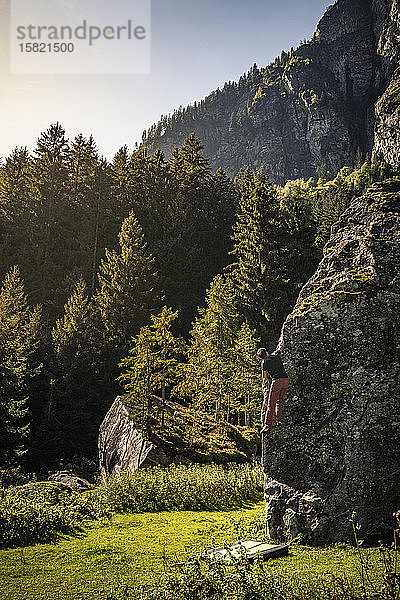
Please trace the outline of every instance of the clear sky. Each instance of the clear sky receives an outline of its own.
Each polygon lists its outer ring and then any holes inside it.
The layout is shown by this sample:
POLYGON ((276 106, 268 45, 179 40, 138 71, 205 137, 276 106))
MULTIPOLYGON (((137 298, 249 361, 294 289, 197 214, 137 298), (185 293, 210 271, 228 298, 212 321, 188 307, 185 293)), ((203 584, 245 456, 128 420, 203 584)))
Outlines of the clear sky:
MULTIPOLYGON (((39 134, 55 121, 61 122, 70 138, 81 132, 86 135, 93 134, 101 153, 110 158, 125 143, 131 148, 141 140, 142 132, 158 120, 161 114, 168 114, 180 105, 184 106, 202 98, 228 80, 236 80, 256 62, 262 68, 283 51, 298 46, 301 40, 311 37, 321 16, 331 1, 320 0, 152 0, 152 23, 151 30, 152 60, 151 73, 144 75, 11 75, 9 67, 8 39, 9 19, 9 0, 0 0, 1 35, 0 40, 0 74, 1 78, 0 103, 1 124, 0 131, 0 156, 4 157, 16 146, 26 145, 32 149, 39 134)), ((67 3, 72 0, 53 0, 67 3)), ((81 4, 88 0, 74 0, 81 4)))

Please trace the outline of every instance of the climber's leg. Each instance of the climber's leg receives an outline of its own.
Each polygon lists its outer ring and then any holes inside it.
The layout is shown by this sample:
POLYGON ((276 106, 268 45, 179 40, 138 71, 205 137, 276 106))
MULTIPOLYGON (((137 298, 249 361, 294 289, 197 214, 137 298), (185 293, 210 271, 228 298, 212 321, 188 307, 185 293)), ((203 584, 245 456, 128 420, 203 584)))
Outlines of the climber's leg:
POLYGON ((264 397, 262 405, 261 414, 261 424, 263 428, 265 427, 266 423, 266 415, 268 407, 268 405, 269 389, 268 391, 264 393, 264 397))
POLYGON ((283 378, 276 381, 277 385, 279 382, 279 394, 275 406, 275 419, 278 423, 282 420, 283 406, 283 401, 289 386, 289 378, 283 378))
POLYGON ((267 409, 266 411, 264 425, 265 423, 266 428, 270 428, 274 420, 276 408, 276 404, 279 399, 280 389, 278 384, 279 380, 274 380, 271 384, 269 392, 267 409))

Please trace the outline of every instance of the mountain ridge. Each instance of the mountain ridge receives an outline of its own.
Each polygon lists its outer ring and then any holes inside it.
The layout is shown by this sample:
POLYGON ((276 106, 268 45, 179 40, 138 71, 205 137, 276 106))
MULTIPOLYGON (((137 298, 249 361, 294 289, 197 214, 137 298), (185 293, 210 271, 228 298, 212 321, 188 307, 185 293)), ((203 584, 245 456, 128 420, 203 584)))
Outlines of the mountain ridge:
POLYGON ((398 64, 399 0, 338 0, 323 16, 312 39, 295 50, 285 52, 272 64, 260 70, 256 65, 236 83, 228 82, 222 90, 216 90, 199 103, 175 112, 172 117, 164 117, 143 136, 143 143, 151 153, 160 148, 167 156, 193 132, 204 144, 204 154, 210 159, 213 170, 221 167, 232 177, 241 169, 263 167, 275 182, 282 184, 291 179, 313 177, 317 168, 322 166, 335 174, 345 165, 354 165, 358 155, 369 155, 374 149, 394 166, 398 166, 398 152, 391 152, 381 140, 387 137, 391 140, 394 134, 388 134, 388 118, 375 109, 376 101, 387 92, 398 64))

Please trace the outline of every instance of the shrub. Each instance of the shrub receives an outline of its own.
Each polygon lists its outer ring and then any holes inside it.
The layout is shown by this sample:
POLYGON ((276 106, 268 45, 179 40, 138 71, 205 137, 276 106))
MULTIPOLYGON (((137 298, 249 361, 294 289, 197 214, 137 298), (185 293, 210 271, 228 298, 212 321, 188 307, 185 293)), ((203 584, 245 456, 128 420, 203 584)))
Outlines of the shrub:
POLYGON ((104 508, 100 506, 96 497, 91 494, 81 494, 62 484, 46 482, 29 484, 18 488, 0 489, 0 547, 23 545, 54 540, 58 533, 73 533, 81 529, 82 525, 107 514, 104 508))
POLYGON ((133 472, 126 471, 117 477, 110 478, 98 491, 104 505, 118 512, 154 512, 166 510, 219 510, 226 509, 253 499, 262 497, 262 471, 259 465, 232 465, 226 467, 214 465, 204 466, 197 465, 183 466, 172 466, 168 468, 154 467, 144 470, 133 472))
POLYGON ((183 466, 172 466, 168 468, 155 467, 134 472, 124 472, 118 477, 111 478, 103 485, 83 493, 74 492, 69 486, 56 482, 46 482, 32 483, 16 488, 0 489, 0 547, 30 544, 54 540, 59 533, 75 533, 90 521, 109 515, 113 512, 155 512, 165 510, 212 510, 225 509, 262 496, 262 472, 260 466, 252 465, 207 466, 193 465, 187 467, 183 466))

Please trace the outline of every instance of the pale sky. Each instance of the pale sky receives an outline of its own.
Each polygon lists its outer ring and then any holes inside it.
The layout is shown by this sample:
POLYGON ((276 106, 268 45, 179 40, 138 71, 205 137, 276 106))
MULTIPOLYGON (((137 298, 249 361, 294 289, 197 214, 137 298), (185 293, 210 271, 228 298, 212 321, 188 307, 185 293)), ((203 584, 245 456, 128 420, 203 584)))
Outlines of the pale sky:
MULTIPOLYGON (((9 63, 9 4, 11 0, 0 0, 1 37, 0 42, 0 75, 1 79, 0 108, 1 119, 0 136, 0 157, 6 156, 16 146, 27 146, 32 149, 39 134, 53 122, 59 121, 66 130, 68 138, 80 133, 94 136, 100 152, 110 159, 121 146, 127 144, 132 150, 136 142, 141 142, 142 132, 158 120, 161 114, 167 114, 176 108, 198 101, 228 80, 236 80, 255 63, 262 68, 283 51, 298 46, 301 40, 311 38, 317 24, 330 2, 324 0, 201 0, 152 0, 151 49, 151 73, 142 75, 11 75, 9 63)), ((128 11, 131 0, 123 0, 128 11)), ((81 5, 90 0, 74 0, 81 5)), ((72 0, 53 0, 66 3, 72 0)))

